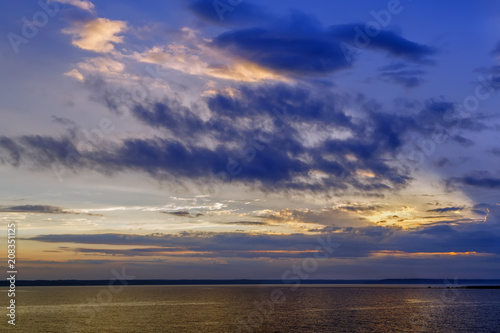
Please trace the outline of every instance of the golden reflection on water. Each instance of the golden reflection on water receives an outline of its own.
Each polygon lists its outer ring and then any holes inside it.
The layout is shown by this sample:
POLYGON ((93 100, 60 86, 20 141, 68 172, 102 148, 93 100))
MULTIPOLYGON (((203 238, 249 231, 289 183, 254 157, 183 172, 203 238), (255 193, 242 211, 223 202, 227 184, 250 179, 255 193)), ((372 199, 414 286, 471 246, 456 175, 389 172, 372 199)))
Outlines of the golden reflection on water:
POLYGON ((376 288, 302 287, 294 291, 287 286, 128 286, 114 294, 105 293, 106 286, 85 287, 21 287, 17 299, 17 311, 16 329, 20 332, 206 332, 339 332, 494 332, 500 327, 500 290, 458 290, 457 296, 452 292, 441 289, 380 287, 376 288), (283 303, 270 303, 270 295, 277 291, 281 294, 283 303))

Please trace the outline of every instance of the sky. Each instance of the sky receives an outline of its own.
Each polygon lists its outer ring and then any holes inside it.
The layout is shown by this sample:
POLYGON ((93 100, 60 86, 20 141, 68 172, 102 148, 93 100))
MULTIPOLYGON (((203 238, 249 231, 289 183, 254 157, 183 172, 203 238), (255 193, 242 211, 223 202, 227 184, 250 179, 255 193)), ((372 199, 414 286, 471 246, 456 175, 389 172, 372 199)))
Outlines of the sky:
POLYGON ((111 279, 114 268, 140 279, 281 279, 287 271, 321 256, 307 278, 332 279, 435 278, 480 279, 500 278, 500 113, 498 109, 500 81, 500 4, 495 1, 354 1, 172 0, 166 1, 43 0, 8 2, 0 14, 0 217, 5 245, 8 223, 17 223, 18 279, 111 279), (334 252, 320 244, 336 245, 334 252))

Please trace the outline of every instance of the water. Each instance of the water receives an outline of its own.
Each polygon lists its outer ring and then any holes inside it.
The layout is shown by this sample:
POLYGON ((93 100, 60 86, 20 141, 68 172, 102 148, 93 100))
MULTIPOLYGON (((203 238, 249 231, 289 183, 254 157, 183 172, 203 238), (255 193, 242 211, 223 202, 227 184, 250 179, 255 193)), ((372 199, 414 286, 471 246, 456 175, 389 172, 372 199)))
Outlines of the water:
MULTIPOLYGON (((500 290, 448 289, 439 289, 392 287, 379 288, 307 286, 292 291, 289 286, 127 286, 111 293, 106 285, 81 287, 20 287, 16 295, 16 331, 32 333, 39 332, 196 332, 371 332, 500 332, 500 290)), ((0 328, 8 325, 4 316, 5 322, 0 324, 0 328)))

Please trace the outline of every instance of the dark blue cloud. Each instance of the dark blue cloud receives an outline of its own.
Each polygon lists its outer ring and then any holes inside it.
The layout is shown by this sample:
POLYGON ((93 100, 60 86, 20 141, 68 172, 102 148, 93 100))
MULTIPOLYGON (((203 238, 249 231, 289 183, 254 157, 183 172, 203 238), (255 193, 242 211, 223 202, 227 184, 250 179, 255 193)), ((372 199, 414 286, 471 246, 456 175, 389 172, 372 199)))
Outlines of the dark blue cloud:
POLYGON ((213 41, 212 46, 225 50, 240 58, 257 64, 263 67, 279 72, 292 75, 322 75, 351 66, 350 65, 338 43, 329 39, 325 35, 315 31, 304 32, 296 31, 279 31, 263 28, 253 28, 228 32, 217 36, 213 41))
POLYGON ((226 32, 214 38, 211 44, 212 46, 226 51, 241 59, 252 62, 275 71, 291 75, 322 75, 346 68, 351 66, 356 54, 362 49, 385 51, 395 57, 418 63, 430 63, 429 57, 436 53, 433 48, 410 41, 390 31, 381 31, 375 36, 370 38, 361 46, 356 43, 360 29, 365 29, 364 25, 356 24, 332 26, 326 29, 315 19, 295 10, 288 19, 277 20, 267 26, 239 29, 226 32), (354 47, 354 51, 348 49, 354 47))
MULTIPOLYGON (((32 213, 53 214, 74 214, 78 215, 82 213, 64 209, 60 207, 47 205, 19 205, 17 206, 12 206, 0 207, 0 212, 13 213, 32 213)), ((100 216, 102 215, 90 214, 84 214, 91 216, 100 216)))
POLYGON ((494 148, 490 150, 491 153, 497 156, 500 156, 500 148, 494 148))
POLYGON ((434 212, 443 213, 453 211, 460 211, 464 209, 466 207, 462 206, 458 207, 458 206, 456 207, 450 207, 440 208, 428 210, 426 211, 430 212, 434 212))
POLYGON ((347 24, 343 25, 332 26, 328 30, 330 35, 358 49, 371 49, 389 52, 393 56, 417 63, 428 64, 434 63, 428 58, 438 52, 435 48, 408 40, 391 31, 381 30, 376 33, 372 38, 366 32, 367 26, 363 24, 347 24))
MULTIPOLYGON (((353 188, 366 192, 371 192, 405 186, 412 178, 387 163, 405 147, 409 132, 427 131, 414 116, 387 113, 382 111, 376 101, 357 96, 337 95, 321 89, 315 91, 309 87, 279 84, 250 87, 240 86, 240 93, 232 97, 221 93, 207 99, 206 103, 212 114, 211 119, 203 120, 191 109, 172 99, 137 104, 130 110, 133 116, 145 124, 173 134, 174 139, 166 139, 159 137, 126 139, 119 143, 104 143, 93 146, 92 150, 78 150, 79 142, 72 134, 58 138, 46 136, 26 136, 8 141, 13 154, 44 168, 51 168, 55 163, 73 171, 92 169, 110 175, 119 171, 133 170, 145 172, 158 179, 173 177, 177 179, 190 179, 203 182, 222 172, 228 174, 232 181, 256 185, 265 190, 295 189, 300 190, 343 190, 353 188), (303 142, 304 126, 313 126, 317 132, 348 131, 351 135, 342 139, 324 138, 313 146, 308 146, 303 142), (313 170, 323 172, 326 176, 314 184, 295 180, 300 176, 308 177, 313 170), (355 120, 343 110, 350 105, 354 105, 364 113, 363 117, 355 120), (375 177, 361 180, 356 172, 360 169, 373 171, 375 177), (198 143, 211 138, 220 143, 210 149, 198 143)), ((445 111, 449 106, 430 104, 425 112, 445 111)))
POLYGON ((452 137, 453 140, 459 144, 464 147, 469 147, 475 144, 476 143, 472 140, 471 140, 459 135, 456 135, 452 137))
POLYGON ((481 86, 489 90, 490 94, 491 93, 500 89, 500 65, 495 65, 497 66, 488 67, 484 67, 477 69, 476 68, 476 72, 486 75, 479 83, 481 86))
POLYGON ((496 56, 500 55, 500 41, 491 52, 492 54, 496 56))
POLYGON ((400 85, 405 88, 414 88, 419 86, 423 83, 423 79, 421 77, 425 72, 421 70, 401 70, 399 71, 386 71, 382 72, 379 76, 382 80, 384 80, 400 85))
POLYGON ((42 213, 57 214, 61 214, 68 213, 59 207, 44 205, 21 205, 19 206, 12 206, 1 208, 0 207, 0 212, 13 212, 34 213, 42 213))
POLYGON ((160 213, 168 214, 181 217, 186 217, 190 218, 202 216, 204 214, 200 213, 197 213, 192 215, 189 211, 163 211, 160 213))
POLYGON ((453 163, 447 158, 442 158, 438 160, 435 164, 439 167, 441 168, 444 167, 453 165, 453 163))
POLYGON ((499 189, 500 187, 500 178, 485 177, 465 176, 461 178, 459 178, 455 181, 457 181, 465 185, 487 188, 492 189, 499 189))
MULTIPOLYGON (((92 149, 82 149, 82 143, 73 128, 63 137, 39 136, 25 136, 18 138, 2 138, 0 147, 14 157, 10 164, 19 165, 20 161, 43 169, 61 167, 67 172, 90 169, 109 175, 122 171, 134 170, 144 172, 158 179, 192 180, 199 183, 206 183, 219 175, 221 179, 256 186, 265 191, 294 190, 342 191, 354 188, 364 193, 382 195, 380 191, 406 186, 412 179, 407 170, 402 170, 389 162, 397 157, 411 141, 411 134, 431 135, 441 124, 447 125, 443 119, 447 112, 454 112, 454 104, 446 101, 428 101, 420 111, 411 113, 402 109, 395 113, 386 112, 377 101, 358 95, 332 93, 328 88, 306 84, 239 85, 238 93, 232 96, 222 92, 205 99, 206 106, 194 105, 187 107, 175 98, 167 98, 136 103, 130 108, 131 115, 144 124, 159 130, 160 134, 146 138, 130 138, 117 142, 102 142, 92 145, 92 149), (305 132, 313 129, 319 136, 314 145, 304 142, 305 132), (197 109, 208 106, 210 117, 202 120, 197 109), (314 182, 300 181, 318 172, 325 176, 314 182), (361 179, 356 170, 368 170, 373 173, 373 177, 361 179), (353 107, 361 112, 361 116, 353 117, 345 111, 353 107), (328 133, 346 132, 345 138, 332 138, 328 133), (199 144, 207 141, 214 142, 211 146, 199 144)), ((112 91, 101 81, 92 86, 95 91, 94 99, 101 101, 115 112, 115 107, 107 103, 125 91, 112 91)), ((465 145, 469 142, 463 137, 454 137, 465 145)))
POLYGON ((231 1, 221 0, 195 0, 189 5, 189 9, 200 18, 213 24, 231 26, 242 26, 252 24, 262 23, 272 18, 268 11, 261 7, 244 0, 235 0, 231 1))
POLYGON ((488 171, 476 171, 464 175, 460 177, 452 177, 447 180, 446 183, 449 188, 453 188, 459 185, 464 185, 488 189, 496 189, 500 188, 500 178, 492 177, 488 171))

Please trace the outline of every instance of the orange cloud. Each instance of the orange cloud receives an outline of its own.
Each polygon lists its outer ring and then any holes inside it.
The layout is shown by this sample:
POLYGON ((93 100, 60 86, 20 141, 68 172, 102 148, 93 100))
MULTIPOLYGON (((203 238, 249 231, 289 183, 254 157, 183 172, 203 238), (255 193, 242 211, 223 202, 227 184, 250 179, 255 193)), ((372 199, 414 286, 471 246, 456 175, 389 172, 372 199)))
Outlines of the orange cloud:
POLYGON ((271 71, 254 64, 247 62, 233 59, 197 44, 196 48, 201 48, 201 51, 184 45, 170 45, 166 48, 158 47, 154 47, 143 53, 136 53, 135 58, 140 62, 157 64, 165 68, 173 69, 187 74, 205 76, 228 80, 244 82, 256 82, 266 80, 274 80, 289 81, 286 78, 271 71), (204 55, 203 60, 200 54, 204 55))
POLYGON ((123 21, 115 21, 104 18, 97 18, 83 24, 77 25, 71 28, 64 29, 63 33, 72 35, 73 37, 72 44, 82 49, 102 53, 108 53, 114 50, 114 46, 113 43, 123 43, 123 36, 117 36, 119 34, 127 29, 127 24, 123 21))
POLYGON ((420 257, 425 256, 423 257, 434 256, 462 256, 473 255, 477 256, 484 255, 489 255, 486 253, 478 253, 474 251, 462 252, 409 252, 389 250, 383 250, 381 251, 372 252, 373 255, 378 256, 393 256, 416 257, 420 257))

